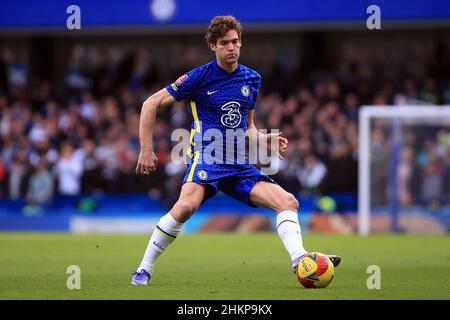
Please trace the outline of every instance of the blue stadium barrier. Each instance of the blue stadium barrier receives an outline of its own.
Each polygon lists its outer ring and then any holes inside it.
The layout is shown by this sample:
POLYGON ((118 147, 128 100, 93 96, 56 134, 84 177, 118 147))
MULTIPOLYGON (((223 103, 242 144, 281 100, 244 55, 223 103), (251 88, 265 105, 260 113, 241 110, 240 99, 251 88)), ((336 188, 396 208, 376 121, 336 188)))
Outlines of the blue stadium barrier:
MULTIPOLYGON (((100 221, 106 224, 114 221, 129 222, 131 231, 137 220, 143 223, 156 223, 159 218, 170 209, 165 207, 161 201, 150 198, 145 194, 96 194, 72 197, 56 196, 52 202, 38 208, 29 206, 23 199, 16 200, 6 199, 0 199, 0 230, 7 231, 73 231, 74 226, 78 230, 80 225, 85 225, 90 223, 94 225, 100 221)), ((186 224, 185 232, 194 232, 204 224, 209 217, 216 214, 238 214, 242 215, 259 214, 273 220, 275 216, 271 209, 263 208, 253 208, 219 192, 216 196, 206 201, 186 224)), ((299 195, 298 199, 300 204, 300 219, 307 221, 311 213, 317 211, 316 207, 317 199, 313 196, 299 195)), ((337 203, 342 203, 345 210, 354 206, 355 196, 342 194, 333 196, 337 203)))
POLYGON ((356 22, 365 22, 368 16, 367 9, 369 5, 378 5, 381 9, 383 20, 390 21, 422 21, 445 20, 450 17, 450 2, 446 0, 433 0, 432 4, 426 0, 377 0, 372 2, 363 0, 332 0, 310 1, 289 0, 277 1, 270 0, 248 1, 232 0, 211 2, 207 3, 203 0, 191 0, 187 1, 175 0, 137 0, 133 1, 109 0, 101 0, 95 1, 85 0, 69 1, 65 0, 57 1, 51 0, 29 1, 24 5, 23 1, 9 0, 3 0, 0 12, 0 29, 7 28, 49 28, 66 29, 66 21, 73 11, 66 12, 70 5, 77 5, 81 14, 81 29, 92 27, 170 26, 203 25, 209 22, 211 18, 217 15, 233 14, 246 24, 257 24, 270 23, 273 27, 278 23, 320 23, 323 27, 323 23, 356 22))

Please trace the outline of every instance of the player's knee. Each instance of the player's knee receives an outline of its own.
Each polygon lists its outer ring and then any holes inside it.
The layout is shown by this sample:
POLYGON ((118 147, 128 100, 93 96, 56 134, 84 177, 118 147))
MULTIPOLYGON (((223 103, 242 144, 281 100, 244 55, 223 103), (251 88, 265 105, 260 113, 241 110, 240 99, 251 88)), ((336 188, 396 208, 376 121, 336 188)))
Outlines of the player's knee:
POLYGON ((179 214, 182 218, 187 220, 195 211, 197 208, 197 206, 191 201, 187 200, 183 200, 179 202, 178 206, 178 210, 179 214))
POLYGON ((298 211, 299 207, 299 203, 293 194, 289 193, 287 193, 285 202, 284 204, 285 208, 282 208, 285 210, 298 211))

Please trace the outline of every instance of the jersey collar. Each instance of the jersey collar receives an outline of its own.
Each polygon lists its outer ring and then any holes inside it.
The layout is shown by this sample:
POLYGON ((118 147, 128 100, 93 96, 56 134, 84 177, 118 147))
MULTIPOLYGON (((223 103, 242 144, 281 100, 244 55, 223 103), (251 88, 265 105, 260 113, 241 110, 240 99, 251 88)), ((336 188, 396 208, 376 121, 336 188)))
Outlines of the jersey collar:
POLYGON ((230 76, 235 74, 239 71, 240 67, 240 65, 238 62, 236 70, 230 73, 224 69, 218 64, 216 58, 214 61, 213 59, 213 64, 216 68, 220 72, 226 75, 230 76))

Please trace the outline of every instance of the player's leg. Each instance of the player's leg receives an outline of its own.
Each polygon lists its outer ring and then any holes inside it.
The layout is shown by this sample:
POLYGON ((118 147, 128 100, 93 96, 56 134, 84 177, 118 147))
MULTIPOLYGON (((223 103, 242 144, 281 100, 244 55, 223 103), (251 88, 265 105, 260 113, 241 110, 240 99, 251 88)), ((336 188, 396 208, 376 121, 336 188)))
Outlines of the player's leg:
POLYGON ((253 205, 260 207, 264 207, 272 209, 276 212, 276 224, 277 232, 291 258, 294 264, 301 256, 307 253, 303 245, 303 241, 302 237, 300 224, 298 218, 298 210, 299 206, 298 202, 294 196, 275 183, 264 181, 260 181, 255 184, 250 193, 250 200, 253 205))
MULTIPOLYGON (((298 220, 298 212, 299 204, 295 197, 275 183, 264 181, 260 181, 255 184, 250 193, 250 201, 252 205, 274 209, 277 215, 276 222, 277 232, 291 258, 292 264, 292 268, 295 270, 302 256, 308 252, 304 249, 300 223, 298 220)), ((328 255, 334 266, 338 266, 341 261, 341 257, 334 255, 328 255)))
POLYGON ((180 232, 183 225, 197 209, 204 199, 206 192, 206 187, 197 183, 187 182, 182 187, 180 195, 178 200, 170 211, 160 219, 150 239, 142 261, 132 279, 132 284, 139 285, 146 285, 150 279, 153 270, 153 266, 157 259, 176 238, 180 232))

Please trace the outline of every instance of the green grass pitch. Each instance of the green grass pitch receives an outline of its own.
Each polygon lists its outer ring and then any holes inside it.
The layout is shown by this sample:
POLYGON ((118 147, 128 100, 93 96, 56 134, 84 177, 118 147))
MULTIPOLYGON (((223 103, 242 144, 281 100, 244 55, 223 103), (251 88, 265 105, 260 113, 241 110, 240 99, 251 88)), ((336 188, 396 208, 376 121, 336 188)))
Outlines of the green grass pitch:
POLYGON ((262 299, 266 300, 309 299, 450 299, 450 236, 438 236, 374 235, 366 237, 310 234, 303 235, 305 247, 311 251, 340 254, 344 260, 336 270, 335 278, 326 289, 303 289, 290 270, 289 257, 277 235, 273 233, 249 234, 203 234, 181 235, 158 260, 150 287, 135 287, 130 284, 131 272, 138 266, 148 241, 148 235, 81 235, 50 233, 0 233, 0 299, 157 299, 178 300, 209 299, 219 300, 236 299, 262 299), (81 269, 81 290, 67 290, 66 281, 69 276, 66 272, 68 265, 78 265, 81 269), (368 290, 366 284, 369 275, 366 270, 369 265, 378 265, 381 269, 381 290, 368 290))

